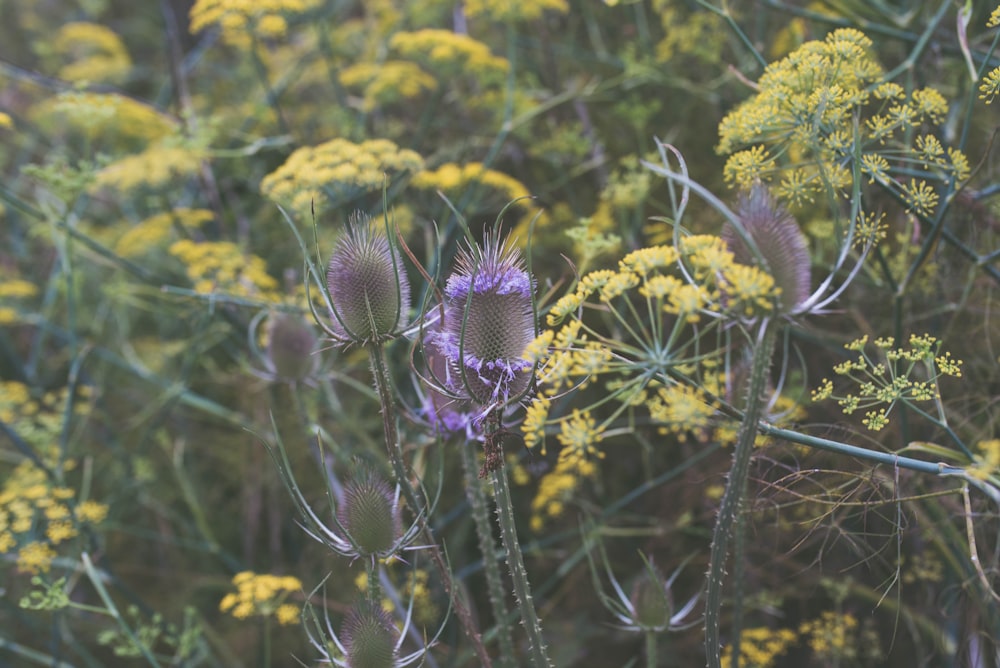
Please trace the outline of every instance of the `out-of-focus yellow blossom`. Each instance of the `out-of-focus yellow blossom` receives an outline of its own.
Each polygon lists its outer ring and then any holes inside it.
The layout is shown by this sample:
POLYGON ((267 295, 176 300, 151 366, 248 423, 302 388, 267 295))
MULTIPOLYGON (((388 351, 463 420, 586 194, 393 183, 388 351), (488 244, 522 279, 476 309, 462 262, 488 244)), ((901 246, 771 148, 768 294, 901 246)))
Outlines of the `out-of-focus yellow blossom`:
MULTIPOLYGON (((746 668, 770 668, 775 665, 776 659, 786 651, 795 641, 797 637, 795 632, 789 629, 772 629, 765 627, 743 628, 740 637, 740 665, 746 668)), ((732 645, 726 645, 722 655, 722 665, 730 665, 732 658, 732 645)))
POLYGON ((320 6, 322 0, 197 0, 190 10, 190 31, 195 34, 211 26, 219 26, 223 41, 232 46, 245 49, 253 45, 253 35, 266 39, 276 39, 284 37, 287 31, 287 18, 306 13, 320 6))
POLYGON ((168 143, 159 143, 151 146, 140 153, 124 157, 111 163, 99 171, 89 188, 91 192, 97 192, 103 189, 125 192, 141 188, 161 188, 175 179, 191 178, 197 174, 206 155, 204 151, 190 147, 173 145, 168 143))
POLYGON ((0 129, 7 129, 5 130, 13 129, 13 121, 11 117, 7 114, 3 112, 0 112, 0 129))
MULTIPOLYGON (((562 515, 566 505, 583 482, 596 476, 597 468, 595 461, 605 457, 605 453, 595 446, 603 439, 604 426, 596 424, 594 417, 587 411, 574 410, 571 416, 561 422, 557 438, 562 446, 555 468, 541 479, 538 490, 532 502, 531 528, 535 531, 541 530, 546 522, 562 515)), ((542 400, 542 404, 548 407, 547 400, 542 400)))
POLYGON ((122 256, 130 258, 139 257, 151 250, 160 247, 175 236, 174 231, 178 228, 190 230, 199 228, 214 219, 214 212, 203 209, 193 209, 181 207, 173 210, 157 214, 140 222, 127 230, 118 240, 114 247, 115 252, 122 256))
POLYGON ((530 21, 540 18, 545 11, 552 11, 562 13, 568 12, 569 8, 566 0, 465 0, 465 11, 470 18, 485 18, 496 21, 530 21))
MULTIPOLYGON (((522 211, 530 210, 531 206, 530 192, 526 186, 516 179, 502 172, 488 168, 478 161, 462 164, 446 163, 436 169, 423 171, 415 176, 411 184, 416 188, 432 191, 441 191, 452 200, 456 201, 471 190, 476 193, 481 206, 486 202, 501 206, 505 203, 517 200, 515 206, 522 211)), ((527 237, 527 228, 522 225, 515 228, 511 235, 523 242, 527 237)), ((543 226, 549 219, 543 212, 538 218, 538 225, 543 226)))
POLYGON ((703 11, 684 11, 677 6, 684 4, 669 0, 660 0, 653 5, 660 7, 660 22, 664 28, 664 36, 656 46, 656 58, 661 62, 666 62, 681 56, 691 56, 702 62, 712 64, 719 62, 722 55, 722 50, 726 44, 724 19, 716 13, 703 11))
POLYGON ((231 242, 196 242, 186 238, 172 244, 167 250, 185 265, 187 276, 191 281, 196 292, 203 294, 218 292, 276 302, 281 300, 278 282, 266 272, 266 262, 262 258, 244 253, 237 245, 231 242))
POLYGON ((993 10, 988 19, 986 25, 991 28, 1000 26, 1000 5, 997 8, 993 10))
POLYGON ((299 579, 292 576, 279 576, 268 574, 258 574, 251 571, 243 571, 232 577, 232 584, 236 586, 237 591, 226 595, 220 603, 219 608, 221 612, 230 614, 237 619, 245 619, 252 616, 267 617, 274 616, 280 624, 287 625, 298 623, 299 612, 297 607, 286 602, 288 595, 302 590, 302 585, 299 579))
POLYGON ((31 282, 21 279, 0 280, 0 325, 16 324, 23 321, 20 311, 19 305, 21 301, 35 296, 38 292, 38 287, 31 282))
POLYGON ((799 628, 800 636, 805 639, 815 658, 826 664, 850 664, 862 657, 858 620, 852 614, 826 611, 819 618, 803 622, 799 628))
POLYGON ((463 165, 447 163, 433 170, 427 170, 414 177, 412 184, 416 188, 440 190, 450 196, 456 196, 473 184, 481 184, 498 192, 508 201, 530 196, 530 191, 518 180, 502 172, 487 168, 482 163, 470 162, 463 165))
POLYGON ((49 544, 37 541, 34 541, 27 544, 18 551, 17 556, 17 565, 20 570, 33 574, 47 573, 51 567, 51 563, 58 556, 49 544))
POLYGON ((290 208, 305 220, 314 206, 318 214, 332 200, 381 189, 386 179, 405 173, 415 173, 423 169, 423 160, 415 151, 400 148, 393 142, 383 139, 366 140, 358 144, 338 138, 313 147, 302 147, 293 152, 281 167, 266 176, 261 183, 261 191, 271 199, 290 208))
POLYGON ((81 133, 90 140, 106 139, 127 142, 155 142, 176 132, 179 126, 177 122, 148 105, 129 97, 113 93, 99 93, 67 91, 45 101, 35 107, 33 113, 35 120, 44 126, 60 132, 71 129, 81 133))
POLYGON ((344 68, 339 74, 340 83, 347 89, 360 89, 363 97, 362 107, 366 112, 381 106, 412 99, 437 88, 438 82, 418 65, 409 61, 392 60, 379 63, 362 62, 344 68))
POLYGON ((70 62, 62 67, 58 72, 58 76, 72 82, 102 82, 120 84, 126 80, 132 67, 132 61, 124 44, 118 35, 109 28, 101 24, 86 22, 72 22, 63 25, 52 39, 52 48, 55 53, 70 62))
POLYGON ((402 56, 419 63, 435 74, 441 82, 447 82, 449 78, 464 75, 472 76, 480 83, 496 83, 502 81, 509 69, 509 62, 504 58, 493 55, 488 46, 468 36, 443 29, 425 29, 420 31, 395 33, 389 42, 389 46, 402 56))

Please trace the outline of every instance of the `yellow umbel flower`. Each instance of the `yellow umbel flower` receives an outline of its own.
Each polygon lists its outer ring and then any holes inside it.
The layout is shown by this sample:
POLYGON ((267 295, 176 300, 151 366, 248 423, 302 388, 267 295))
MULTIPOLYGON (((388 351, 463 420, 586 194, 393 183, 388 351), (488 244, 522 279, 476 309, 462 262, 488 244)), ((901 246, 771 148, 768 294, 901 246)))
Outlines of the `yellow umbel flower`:
POLYGON ((313 147, 302 147, 293 152, 281 167, 266 176, 261 183, 261 191, 272 200, 289 207, 303 218, 307 218, 314 206, 317 213, 325 209, 332 199, 351 197, 360 193, 381 190, 387 178, 406 173, 417 173, 423 169, 423 159, 414 151, 401 148, 387 139, 374 139, 356 143, 338 138, 313 147))
POLYGON ((63 25, 57 32, 52 41, 52 48, 54 52, 70 62, 62 67, 58 73, 58 77, 74 82, 92 82, 123 83, 127 78, 132 66, 132 61, 124 44, 118 35, 108 27, 99 24, 86 22, 72 22, 63 25))
POLYGON ((303 590, 299 579, 292 576, 279 576, 268 574, 258 574, 251 571, 243 571, 232 577, 232 584, 236 586, 237 591, 226 595, 221 601, 219 607, 221 612, 230 614, 237 619, 245 619, 252 616, 269 617, 273 615, 279 623, 285 625, 298 623, 299 612, 297 607, 286 602, 289 595, 303 590))

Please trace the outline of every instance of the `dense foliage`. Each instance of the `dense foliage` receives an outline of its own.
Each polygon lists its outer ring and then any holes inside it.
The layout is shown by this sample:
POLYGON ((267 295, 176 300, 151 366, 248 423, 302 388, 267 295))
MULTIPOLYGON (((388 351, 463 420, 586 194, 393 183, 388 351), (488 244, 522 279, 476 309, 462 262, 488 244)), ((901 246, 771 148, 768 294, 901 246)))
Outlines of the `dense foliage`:
POLYGON ((1000 7, 994 2, 635 0, 160 0, 0 0, 0 482, 0 665, 359 666, 938 666, 1000 667, 1000 315, 1000 166, 995 145, 1000 91, 1000 7))

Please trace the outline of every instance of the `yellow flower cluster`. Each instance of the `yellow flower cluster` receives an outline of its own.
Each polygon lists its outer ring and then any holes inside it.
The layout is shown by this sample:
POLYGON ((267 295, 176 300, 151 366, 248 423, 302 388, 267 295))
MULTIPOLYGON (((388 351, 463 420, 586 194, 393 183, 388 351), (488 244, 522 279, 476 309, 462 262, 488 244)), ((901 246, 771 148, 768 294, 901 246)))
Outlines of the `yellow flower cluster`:
POLYGON ((481 17, 496 21, 529 21, 539 19, 545 11, 552 11, 562 13, 568 12, 569 8, 566 0, 465 0, 465 11, 470 18, 481 17))
POLYGON ((299 579, 292 576, 279 576, 268 574, 258 574, 251 571, 243 571, 232 577, 232 584, 236 586, 237 591, 226 595, 220 603, 219 608, 221 612, 230 614, 237 619, 245 619, 252 616, 267 617, 274 616, 281 625, 298 624, 300 612, 298 606, 286 602, 288 595, 302 590, 302 585, 299 579))
POLYGON ((188 230, 197 229, 214 219, 214 212, 203 209, 193 209, 181 207, 155 215, 142 221, 129 229, 118 239, 114 247, 115 252, 124 257, 133 258, 140 257, 146 253, 161 246, 175 236, 175 232, 178 228, 188 230))
POLYGON ((12 118, 7 114, 3 112, 0 112, 0 129, 10 130, 14 127, 12 118))
POLYGON ((436 90, 438 81, 415 63, 401 60, 389 60, 381 63, 367 62, 360 62, 344 68, 338 75, 340 83, 349 90, 360 90, 363 96, 362 107, 365 111, 370 111, 380 106, 416 98, 426 92, 436 90))
POLYGON ((556 468, 543 478, 533 504, 533 526, 540 527, 546 519, 558 516, 582 480, 596 475, 595 461, 604 455, 596 446, 612 418, 623 411, 644 408, 662 433, 671 433, 683 440, 689 433, 708 436, 718 407, 714 394, 722 393, 723 380, 712 359, 700 358, 696 364, 672 352, 675 347, 684 349, 684 337, 697 336, 693 329, 704 319, 713 320, 772 312, 778 292, 770 276, 756 268, 738 264, 721 237, 702 235, 683 237, 678 247, 663 245, 639 249, 623 257, 616 270, 599 269, 583 275, 573 291, 560 298, 549 310, 547 324, 557 329, 544 332, 525 350, 524 358, 538 365, 539 393, 527 407, 522 430, 527 447, 543 446, 547 427, 559 425, 558 439, 562 447, 556 468), (582 388, 602 378, 609 400, 620 406, 599 426, 589 410, 574 411, 569 418, 552 418, 549 413, 555 396, 582 388), (652 372, 671 366, 682 373, 699 375, 701 389, 653 379, 652 372), (589 311, 607 314, 618 334, 604 336, 590 324, 589 311))
POLYGON ((745 190, 758 181, 779 181, 774 187, 775 194, 796 206, 812 201, 828 187, 849 193, 853 180, 845 161, 860 154, 862 173, 897 194, 911 212, 924 216, 932 215, 940 200, 932 182, 963 181, 971 173, 966 155, 954 148, 945 149, 931 132, 918 132, 924 126, 938 126, 949 111, 946 100, 936 89, 916 89, 909 94, 895 82, 878 83, 885 73, 871 55, 871 41, 859 31, 845 28, 833 31, 823 41, 809 41, 784 58, 768 66, 758 83, 758 92, 726 116, 719 125, 719 152, 731 154, 723 171, 727 182, 745 190), (907 181, 895 176, 896 172, 908 175, 907 181), (855 118, 860 116, 865 120, 856 127, 855 118))
POLYGON ((71 61, 59 70, 58 76, 72 82, 103 82, 119 84, 126 80, 132 67, 132 61, 124 44, 118 35, 106 26, 88 22, 72 22, 63 25, 52 38, 52 48, 55 53, 67 60, 71 61))
POLYGON ((480 162, 470 162, 463 165, 455 163, 447 163, 434 170, 427 170, 414 177, 412 185, 417 188, 431 190, 440 190, 450 196, 458 196, 465 189, 474 184, 479 184, 498 193, 507 201, 529 197, 531 193, 524 184, 503 172, 487 168, 480 162))
POLYGON ((61 130, 70 129, 78 131, 91 140, 106 138, 128 143, 158 141, 176 132, 179 126, 173 119, 159 112, 153 107, 126 96, 112 93, 99 93, 68 91, 49 99, 35 107, 33 114, 38 123, 61 130))
POLYGON ((976 448, 975 459, 971 465, 966 469, 970 476, 981 480, 1000 475, 1000 439, 987 439, 978 443, 976 448))
POLYGON ((435 74, 443 82, 452 77, 463 75, 473 76, 479 82, 500 82, 509 70, 509 62, 504 58, 493 55, 487 45, 468 36, 441 29, 425 29, 417 31, 396 33, 389 41, 389 46, 402 56, 419 63, 435 74))
POLYGON ((857 357, 836 365, 833 369, 835 374, 844 376, 857 385, 859 391, 840 396, 834 395, 834 384, 828 379, 823 379, 820 385, 812 394, 813 401, 821 401, 830 398, 835 398, 845 414, 851 414, 860 409, 868 409, 862 422, 869 430, 878 431, 888 425, 890 412, 897 402, 935 401, 940 399, 938 381, 942 376, 961 377, 962 361, 954 359, 949 352, 939 353, 940 345, 936 338, 928 335, 910 335, 908 348, 896 347, 894 337, 876 338, 874 345, 885 361, 876 361, 866 351, 869 337, 865 336, 845 344, 846 349, 858 353, 857 357), (926 380, 916 380, 911 377, 918 371, 918 365, 925 370, 926 380))
MULTIPOLYGON (((786 651, 796 640, 796 633, 789 629, 771 629, 764 626, 742 629, 740 636, 740 660, 739 665, 748 668, 770 668, 775 665, 776 659, 786 651)), ((727 645, 724 649, 722 656, 722 665, 730 665, 732 661, 732 645, 727 645)))
POLYGON ((860 658, 873 658, 871 647, 863 653, 859 635, 859 623, 856 617, 848 613, 825 611, 819 618, 803 622, 799 628, 799 634, 806 641, 813 653, 814 658, 829 664, 849 664, 860 658))
POLYGON ((190 10, 190 31, 195 34, 211 26, 219 26, 223 41, 232 46, 245 49, 250 48, 253 43, 252 35, 265 39, 277 39, 285 36, 288 29, 287 17, 303 14, 320 6, 322 0, 197 0, 190 10))
POLYGON ((232 295, 276 302, 281 300, 278 282, 268 274, 265 261, 258 256, 246 254, 233 242, 196 242, 186 238, 173 243, 169 248, 169 253, 181 261, 185 266, 187 276, 192 282, 194 291, 203 294, 220 292, 232 295))
POLYGON ((313 206, 317 212, 325 209, 327 203, 338 198, 381 189, 387 178, 404 173, 416 173, 423 169, 423 159, 414 151, 400 148, 393 142, 383 139, 368 140, 357 144, 339 137, 314 147, 302 147, 293 152, 283 165, 262 180, 261 189, 264 194, 280 204, 287 206, 304 219, 308 217, 313 206))
MULTIPOLYGON (((6 474, 0 492, 0 554, 13 554, 20 570, 34 574, 48 572, 60 549, 79 534, 82 526, 102 522, 109 512, 107 505, 91 500, 74 503, 75 492, 68 487, 54 484, 45 471, 30 460, 24 459, 6 474)), ((56 444, 63 425, 68 391, 50 392, 38 399, 32 397, 31 390, 22 383, 7 381, 0 384, 0 419, 23 439, 31 444, 45 465, 54 467, 60 463, 61 454, 56 444)), ((74 468, 73 459, 62 459, 63 470, 74 468)), ((76 413, 84 411, 82 403, 78 401, 76 413)))
POLYGON ((988 104, 992 103, 1000 93, 1000 67, 996 67, 985 75, 979 88, 980 94, 980 99, 982 99, 988 104))
POLYGON ((721 59, 722 49, 726 45, 724 19, 716 13, 704 11, 685 11, 680 8, 685 4, 666 0, 659 0, 653 4, 663 6, 659 10, 659 20, 664 29, 664 36, 656 46, 656 56, 659 61, 666 62, 679 56, 692 56, 705 63, 716 63, 721 59))
POLYGON ((93 193, 105 189, 114 190, 122 193, 143 188, 161 188, 176 179, 190 178, 198 173, 202 161, 206 156, 204 151, 190 147, 175 145, 165 142, 152 145, 140 153, 124 157, 106 166, 97 173, 89 188, 93 193))
POLYGON ((0 280, 0 325, 8 325, 18 323, 23 321, 20 311, 19 304, 22 300, 35 296, 39 288, 31 282, 21 279, 0 280))

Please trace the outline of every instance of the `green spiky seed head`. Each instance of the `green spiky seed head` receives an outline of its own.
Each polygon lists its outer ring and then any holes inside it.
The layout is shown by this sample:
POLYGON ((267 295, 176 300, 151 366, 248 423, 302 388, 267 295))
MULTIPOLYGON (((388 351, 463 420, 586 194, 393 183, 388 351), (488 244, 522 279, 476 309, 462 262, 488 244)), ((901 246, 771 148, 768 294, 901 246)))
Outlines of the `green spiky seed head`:
POLYGON ((342 635, 348 665, 352 668, 390 668, 394 666, 397 653, 396 644, 398 632, 388 614, 379 607, 368 602, 363 602, 353 607, 345 619, 342 631, 342 635))
POLYGON ((388 483, 368 468, 362 467, 352 479, 345 485, 343 502, 338 510, 340 522, 356 544, 362 555, 386 555, 394 549, 401 533, 401 522, 398 505, 388 483))
POLYGON ((365 344, 390 338, 405 324, 405 313, 409 307, 410 287, 399 253, 386 236, 383 227, 373 223, 365 216, 356 213, 349 223, 344 233, 336 243, 327 272, 327 285, 335 311, 333 322, 334 329, 344 341, 365 344))

